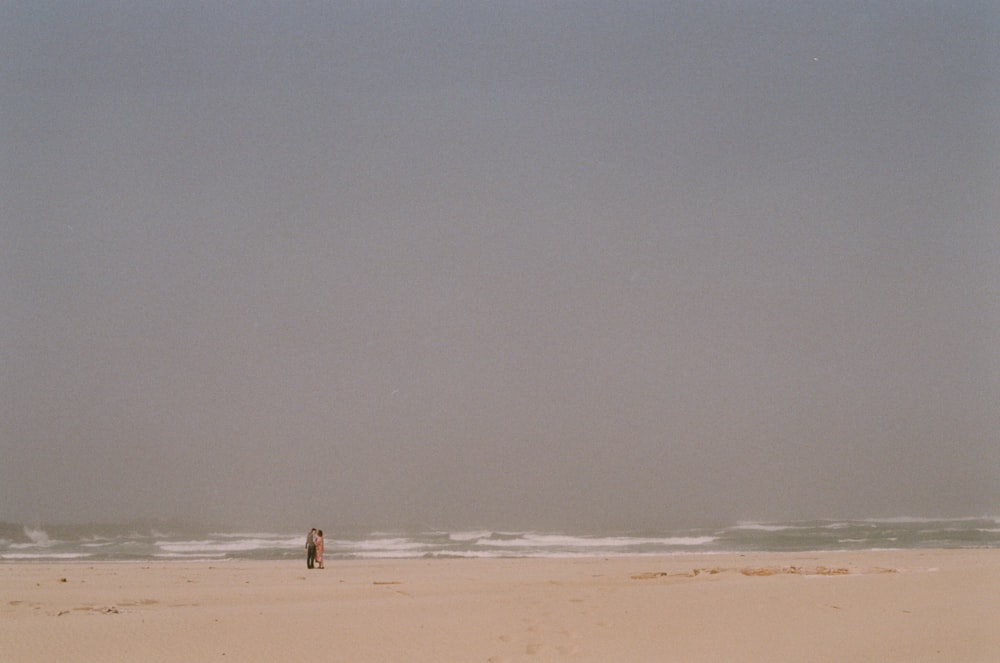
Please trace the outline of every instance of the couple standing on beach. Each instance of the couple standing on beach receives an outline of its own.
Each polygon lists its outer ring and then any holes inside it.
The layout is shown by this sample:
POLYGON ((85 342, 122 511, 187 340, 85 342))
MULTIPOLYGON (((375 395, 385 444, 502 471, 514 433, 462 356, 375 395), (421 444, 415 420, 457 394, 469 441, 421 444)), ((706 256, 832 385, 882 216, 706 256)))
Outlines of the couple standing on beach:
POLYGON ((314 569, 318 563, 318 568, 323 569, 325 568, 323 560, 324 542, 323 531, 312 528, 308 534, 306 539, 307 565, 307 569, 314 569))

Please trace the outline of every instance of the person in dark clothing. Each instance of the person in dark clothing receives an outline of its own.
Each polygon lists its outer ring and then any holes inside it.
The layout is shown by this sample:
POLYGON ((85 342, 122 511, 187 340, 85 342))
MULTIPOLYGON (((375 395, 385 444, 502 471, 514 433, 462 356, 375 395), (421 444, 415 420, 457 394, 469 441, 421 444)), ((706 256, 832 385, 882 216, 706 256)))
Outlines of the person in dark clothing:
POLYGON ((307 569, 314 569, 316 558, 316 538, 317 532, 316 528, 312 528, 307 536, 305 548, 307 553, 307 569))

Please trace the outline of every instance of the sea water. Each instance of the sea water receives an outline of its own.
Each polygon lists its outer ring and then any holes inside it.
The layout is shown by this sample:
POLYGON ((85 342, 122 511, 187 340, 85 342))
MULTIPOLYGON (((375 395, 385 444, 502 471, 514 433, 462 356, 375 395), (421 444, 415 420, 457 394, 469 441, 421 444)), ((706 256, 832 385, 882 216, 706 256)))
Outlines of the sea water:
MULTIPOLYGON (((404 532, 340 533, 327 529, 326 560, 349 559, 598 557, 695 553, 767 551, 776 552, 940 548, 1000 548, 1000 517, 972 517, 951 519, 910 518, 773 522, 742 522, 727 526, 639 532, 568 532, 475 530, 453 531, 438 529, 404 532)), ((17 561, 284 560, 303 556, 305 529, 301 532, 227 532, 180 525, 156 525, 34 526, 0 522, 0 561, 17 561)))

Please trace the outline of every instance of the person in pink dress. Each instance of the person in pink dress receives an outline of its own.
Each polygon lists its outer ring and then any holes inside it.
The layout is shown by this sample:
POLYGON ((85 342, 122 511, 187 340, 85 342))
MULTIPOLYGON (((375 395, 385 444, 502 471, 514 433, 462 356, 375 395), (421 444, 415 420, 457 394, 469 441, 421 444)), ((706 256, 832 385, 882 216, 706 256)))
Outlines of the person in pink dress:
POLYGON ((320 570, 325 568, 323 559, 324 543, 323 530, 318 530, 315 538, 316 554, 316 558, 315 560, 320 570))

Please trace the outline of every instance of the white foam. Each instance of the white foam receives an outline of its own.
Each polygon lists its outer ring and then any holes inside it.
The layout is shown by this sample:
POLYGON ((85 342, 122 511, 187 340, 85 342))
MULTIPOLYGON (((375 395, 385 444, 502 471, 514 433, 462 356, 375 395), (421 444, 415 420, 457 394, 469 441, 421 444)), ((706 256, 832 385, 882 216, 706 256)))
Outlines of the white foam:
POLYGON ((43 530, 39 528, 31 528, 26 525, 23 529, 25 536, 29 538, 34 545, 50 545, 51 541, 47 533, 43 530))
POLYGON ((481 530, 479 531, 455 532, 449 534, 449 539, 458 542, 466 542, 489 537, 494 533, 488 530, 481 530))
POLYGON ((340 545, 349 548, 369 552, 382 551, 387 553, 428 549, 429 544, 417 542, 409 538, 386 538, 384 539, 370 539, 358 541, 340 542, 340 545))
POLYGON ((228 540, 214 540, 160 541, 155 542, 158 548, 166 553, 185 554, 196 554, 240 552, 274 548, 293 549, 303 546, 304 539, 299 537, 285 537, 281 538, 235 538, 228 540))
POLYGON ((60 559, 76 559, 90 557, 90 553, 70 553, 6 553, 0 554, 0 559, 13 560, 37 560, 60 559))
POLYGON ((477 545, 496 547, 537 548, 615 548, 649 545, 672 546, 700 546, 716 541, 716 537, 711 536, 689 537, 645 538, 635 537, 597 537, 591 538, 560 535, 526 534, 516 539, 498 539, 484 538, 477 541, 477 545))
POLYGON ((794 527, 790 525, 776 525, 757 522, 741 522, 731 528, 738 530, 749 530, 773 532, 794 529, 794 527))

